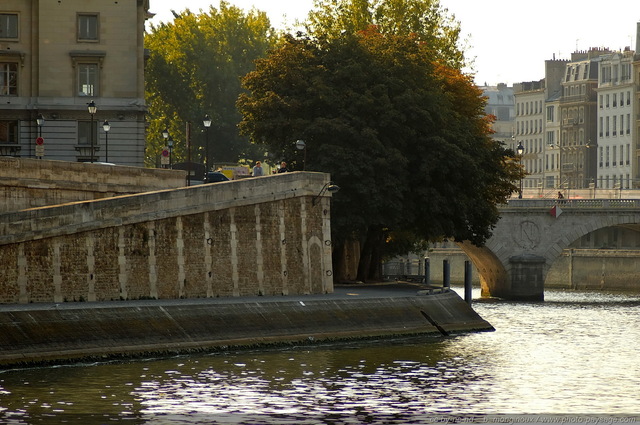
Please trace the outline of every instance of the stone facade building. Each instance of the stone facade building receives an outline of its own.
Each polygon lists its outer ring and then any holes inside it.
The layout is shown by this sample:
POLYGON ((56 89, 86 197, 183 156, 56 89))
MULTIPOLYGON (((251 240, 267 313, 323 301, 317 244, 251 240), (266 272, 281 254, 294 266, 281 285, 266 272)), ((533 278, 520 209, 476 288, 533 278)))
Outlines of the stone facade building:
POLYGON ((510 145, 513 141, 514 132, 515 102, 513 87, 508 87, 505 83, 501 83, 496 86, 485 86, 481 87, 483 94, 487 99, 487 103, 484 110, 486 114, 495 116, 495 121, 492 126, 494 132, 492 136, 495 139, 510 145))
POLYGON ((515 136, 514 147, 521 145, 524 149, 521 162, 527 171, 527 175, 523 182, 523 188, 535 188, 540 187, 543 177, 544 169, 543 165, 544 155, 544 122, 545 80, 514 84, 514 89, 516 101, 515 136))
POLYGON ((635 131, 632 120, 634 104, 633 57, 633 52, 629 48, 623 52, 615 52, 609 55, 603 56, 599 64, 598 107, 598 187, 628 189, 633 187, 632 159, 635 153, 633 148, 633 138, 635 131))
POLYGON ((144 70, 144 46, 143 41, 145 20, 149 17, 149 0, 123 0, 112 2, 89 0, 40 1, 36 0, 1 0, 0 5, 0 155, 18 156, 27 158, 44 157, 48 159, 84 162, 112 162, 123 165, 142 166, 144 162, 145 129, 144 70), (89 104, 96 105, 97 111, 90 111, 89 104), (106 120, 111 128, 102 127, 106 120))
POLYGON ((560 178, 560 185, 564 188, 587 188, 595 185, 597 176, 596 158, 597 148, 597 100, 596 91, 598 84, 598 65, 601 56, 611 53, 608 49, 592 49, 585 52, 573 52, 571 61, 566 65, 566 71, 562 83, 562 95, 560 99, 560 178))

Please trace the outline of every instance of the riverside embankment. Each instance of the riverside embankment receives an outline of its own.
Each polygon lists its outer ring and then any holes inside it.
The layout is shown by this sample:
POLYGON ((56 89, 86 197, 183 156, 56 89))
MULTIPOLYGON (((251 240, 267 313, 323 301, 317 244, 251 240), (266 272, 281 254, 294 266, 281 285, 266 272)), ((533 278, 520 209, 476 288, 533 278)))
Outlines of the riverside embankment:
POLYGON ((145 300, 116 302, 52 303, 0 306, 0 367, 46 363, 53 363, 159 355, 286 344, 306 344, 340 340, 493 330, 492 326, 482 318, 453 291, 424 295, 417 284, 339 286, 332 294, 289 296, 214 298, 172 300, 145 300))

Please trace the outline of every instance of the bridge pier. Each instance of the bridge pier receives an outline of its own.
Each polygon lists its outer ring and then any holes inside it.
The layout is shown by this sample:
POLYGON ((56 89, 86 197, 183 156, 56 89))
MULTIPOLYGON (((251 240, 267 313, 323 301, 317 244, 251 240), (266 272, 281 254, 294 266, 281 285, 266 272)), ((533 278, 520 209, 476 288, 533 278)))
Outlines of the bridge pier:
POLYGON ((544 301, 544 267, 547 260, 543 257, 532 254, 524 254, 513 256, 508 259, 511 267, 510 273, 510 289, 503 294, 497 293, 491 295, 506 299, 521 301, 544 301))

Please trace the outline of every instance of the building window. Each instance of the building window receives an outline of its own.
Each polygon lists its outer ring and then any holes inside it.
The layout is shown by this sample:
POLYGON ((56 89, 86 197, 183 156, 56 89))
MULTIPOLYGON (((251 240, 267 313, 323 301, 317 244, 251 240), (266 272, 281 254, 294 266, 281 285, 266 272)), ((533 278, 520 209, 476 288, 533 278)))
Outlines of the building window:
POLYGON ((603 122, 604 118, 603 117, 599 117, 599 137, 603 137, 603 126, 604 128, 603 122))
POLYGON ((624 158, 624 149, 623 151, 624 146, 622 145, 620 145, 619 154, 619 162, 620 166, 623 166, 624 162, 623 160, 624 158))
MULTIPOLYGON (((91 127, 92 121, 78 121, 78 144, 85 146, 90 146, 92 138, 91 137, 91 127)), ((97 121, 93 120, 93 136, 94 146, 97 145, 97 121)))
POLYGON ((604 157, 603 151, 603 147, 599 147, 599 167, 602 168, 603 166, 603 155, 604 157))
POLYGON ((18 39, 18 15, 14 14, 2 13, 0 16, 0 39, 18 39))
POLYGON ((78 14, 78 41, 99 41, 98 33, 98 14, 78 14))
POLYGON ((78 96, 98 96, 98 64, 88 64, 80 63, 77 64, 78 80, 78 96))
POLYGON ((630 146, 628 143, 626 146, 626 164, 627 166, 630 165, 630 146))
POLYGON ((18 144, 18 125, 16 121, 0 121, 0 144, 18 144))
POLYGON ((0 63, 0 96, 17 96, 17 70, 18 68, 17 63, 0 63))

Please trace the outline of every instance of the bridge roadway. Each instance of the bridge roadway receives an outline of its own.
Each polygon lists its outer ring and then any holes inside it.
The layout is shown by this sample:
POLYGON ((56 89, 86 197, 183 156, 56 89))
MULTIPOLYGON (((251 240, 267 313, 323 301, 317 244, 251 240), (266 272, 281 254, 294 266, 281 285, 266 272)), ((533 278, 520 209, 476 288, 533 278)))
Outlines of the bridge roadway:
POLYGON ((615 226, 632 226, 640 224, 640 199, 525 199, 510 199, 507 204, 500 206, 501 217, 493 230, 493 235, 482 248, 466 242, 459 244, 479 271, 482 295, 515 300, 544 300, 544 280, 555 260, 561 256, 563 250, 581 237, 598 229, 615 226))

